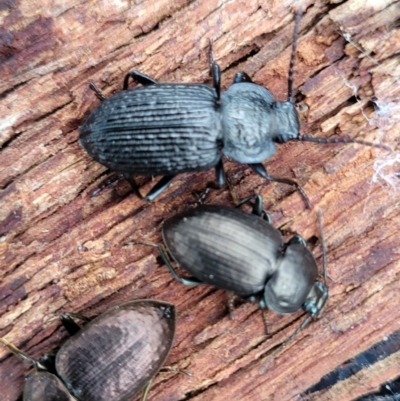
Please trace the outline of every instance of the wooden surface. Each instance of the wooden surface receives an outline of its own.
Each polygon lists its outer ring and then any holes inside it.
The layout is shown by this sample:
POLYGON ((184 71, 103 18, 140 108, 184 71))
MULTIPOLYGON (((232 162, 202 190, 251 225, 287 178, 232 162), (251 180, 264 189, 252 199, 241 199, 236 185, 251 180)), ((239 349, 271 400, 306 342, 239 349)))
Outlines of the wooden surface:
MULTIPOLYGON (((209 38, 214 40, 214 57, 221 66, 223 87, 228 88, 236 71, 243 70, 281 100, 285 100, 293 21, 292 6, 301 5, 306 11, 301 21, 294 80, 296 99, 301 104, 302 132, 322 137, 342 135, 387 143, 397 148, 400 129, 400 61, 399 2, 394 0, 270 1, 150 0, 136 1, 40 1, 13 0, 0 2, 0 128, 0 256, 1 274, 0 297, 0 334, 36 358, 62 343, 66 336, 57 318, 62 311, 81 312, 90 316, 103 312, 111 306, 136 298, 154 298, 176 303, 179 316, 176 340, 167 364, 190 370, 194 375, 159 374, 148 398, 153 401, 193 400, 295 400, 307 398, 301 394, 335 368, 400 329, 400 254, 399 169, 400 155, 357 145, 328 145, 293 143, 279 146, 279 151, 264 164, 272 176, 295 178, 302 186, 315 206, 322 209, 328 250, 330 301, 322 318, 305 329, 261 377, 258 372, 273 348, 283 342, 298 326, 303 314, 284 316, 269 314, 273 337, 266 339, 262 317, 254 304, 242 304, 237 308, 234 322, 229 319, 226 293, 207 286, 188 288, 175 281, 150 248, 125 245, 134 239, 160 242, 159 229, 165 218, 194 204, 193 190, 202 191, 207 181, 214 180, 214 171, 180 175, 153 204, 136 199, 122 178, 101 191, 96 197, 91 195, 109 175, 103 166, 91 160, 78 143, 79 126, 99 102, 87 85, 91 79, 109 96, 121 90, 124 74, 135 68, 163 82, 209 82, 207 59, 209 38)), ((244 165, 226 159, 225 168, 238 198, 261 193, 274 221, 289 236, 296 231, 315 244, 315 256, 321 261, 315 210, 307 210, 300 195, 284 184, 268 184, 244 165)), ((397 352, 361 374, 316 396, 315 400, 350 400, 378 389, 381 383, 400 375, 399 356, 397 352)), ((21 392, 28 366, 0 347, 0 392, 2 401, 15 401, 21 392)), ((207 199, 207 203, 233 204, 228 191, 213 191, 207 199)), ((139 179, 144 193, 153 184, 145 178, 139 179)))

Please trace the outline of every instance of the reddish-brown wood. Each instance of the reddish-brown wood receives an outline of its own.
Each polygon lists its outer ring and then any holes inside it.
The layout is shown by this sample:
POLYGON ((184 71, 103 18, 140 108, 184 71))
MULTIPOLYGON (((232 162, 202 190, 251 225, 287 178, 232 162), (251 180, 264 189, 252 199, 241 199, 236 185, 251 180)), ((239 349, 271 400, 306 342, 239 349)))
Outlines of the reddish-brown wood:
MULTIPOLYGON (((78 130, 87 115, 99 102, 87 86, 91 79, 109 96, 120 90, 125 73, 135 68, 163 82, 209 82, 207 56, 209 39, 213 39, 214 58, 221 66, 224 89, 230 85, 234 73, 243 69, 259 84, 269 88, 280 101, 286 98, 287 74, 292 38, 294 1, 154 1, 10 1, 0 4, 0 115, 0 188, 0 334, 36 358, 61 343, 67 335, 56 318, 64 310, 94 315, 127 300, 150 297, 175 303, 179 314, 177 337, 168 364, 191 371, 194 375, 159 374, 148 398, 153 401, 192 400, 294 400, 336 367, 400 329, 399 194, 399 154, 353 145, 326 145, 294 143, 279 146, 279 152, 265 163, 271 176, 295 178, 323 213, 325 239, 328 247, 330 301, 322 318, 305 329, 261 377, 258 372, 272 348, 283 342, 297 327, 302 314, 286 316, 269 315, 273 336, 267 340, 262 318, 254 304, 239 305, 233 322, 229 318, 226 293, 207 286, 187 288, 174 281, 165 266, 159 265, 153 250, 127 244, 133 240, 160 241, 159 228, 165 218, 194 204, 193 190, 201 191, 214 177, 214 171, 180 175, 154 203, 140 202, 122 179, 92 197, 92 193, 106 179, 105 168, 91 159, 78 144, 78 130), (377 173, 377 163, 386 163, 385 181, 377 173)), ((343 135, 388 143, 396 150, 400 129, 399 84, 400 2, 393 0, 306 1, 300 3, 306 12, 301 21, 294 84, 302 109, 302 132, 319 136, 343 135)), ((284 185, 268 184, 245 166, 229 160, 224 165, 238 199, 254 193, 261 193, 276 225, 288 235, 297 231, 307 239, 318 235, 315 210, 307 210, 299 194, 284 185)), ((313 398, 320 400, 350 400, 377 389, 381 383, 400 375, 398 352, 313 398)), ((0 391, 2 401, 15 401, 21 392, 28 366, 0 347, 0 391)), ((206 201, 210 203, 232 204, 228 190, 212 191, 206 201)), ((143 179, 143 193, 153 184, 143 179)), ((321 251, 318 245, 314 253, 320 262, 321 251)))

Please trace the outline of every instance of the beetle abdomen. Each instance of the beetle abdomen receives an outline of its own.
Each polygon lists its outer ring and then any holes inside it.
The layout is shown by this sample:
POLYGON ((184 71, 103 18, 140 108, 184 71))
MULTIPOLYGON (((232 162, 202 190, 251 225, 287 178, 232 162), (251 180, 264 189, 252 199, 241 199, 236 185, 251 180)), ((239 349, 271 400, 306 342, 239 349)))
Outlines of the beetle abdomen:
POLYGON ((92 321, 80 332, 66 342, 59 351, 56 358, 56 369, 71 393, 80 400, 89 401, 121 401, 130 400, 133 395, 140 391, 159 370, 165 361, 172 344, 175 328, 175 310, 173 305, 163 302, 146 300, 132 302, 110 310, 92 321))
POLYGON ((147 175, 170 175, 182 172, 207 169, 217 164, 220 157, 220 142, 222 137, 220 117, 215 90, 205 85, 157 84, 123 91, 106 100, 92 112, 80 130, 80 143, 91 157, 114 171, 147 175))
POLYGON ((282 235, 268 223, 257 216, 248 214, 236 209, 210 205, 205 205, 179 214, 166 221, 163 227, 163 237, 170 254, 181 267, 203 282, 235 293, 241 296, 248 296, 256 294, 262 291, 268 278, 273 274, 276 268, 275 263, 279 252, 283 246, 282 235))

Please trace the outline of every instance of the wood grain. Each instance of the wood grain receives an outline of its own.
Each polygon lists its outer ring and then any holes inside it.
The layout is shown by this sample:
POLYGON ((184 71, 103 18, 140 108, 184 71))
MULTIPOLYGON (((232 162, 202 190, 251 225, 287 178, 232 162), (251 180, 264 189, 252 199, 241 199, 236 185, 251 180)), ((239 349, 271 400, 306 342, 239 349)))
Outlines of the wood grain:
MULTIPOLYGON (((167 364, 191 371, 194 375, 159 374, 149 395, 150 401, 201 400, 299 400, 307 389, 338 366, 400 329, 400 240, 399 177, 400 88, 399 33, 400 2, 394 0, 300 1, 255 1, 165 0, 41 1, 11 0, 0 2, 0 144, 0 267, 0 334, 35 358, 61 344, 67 336, 57 317, 64 311, 81 312, 91 317, 130 299, 153 298, 176 303, 179 317, 176 341, 167 364), (226 293, 207 286, 188 288, 173 280, 152 249, 127 244, 133 240, 160 241, 159 228, 164 219, 196 203, 191 191, 202 191, 208 181, 214 180, 214 171, 180 175, 153 204, 137 200, 123 179, 104 188, 97 196, 91 195, 109 175, 105 168, 91 159, 78 144, 79 126, 99 102, 87 85, 93 79, 108 97, 120 90, 125 73, 135 68, 163 82, 211 82, 208 74, 207 55, 209 39, 213 39, 214 58, 222 68, 223 87, 228 88, 236 71, 246 71, 256 83, 268 88, 280 100, 285 100, 293 27, 293 9, 301 4, 305 12, 300 25, 294 80, 296 99, 301 105, 302 132, 321 137, 340 135, 390 144, 396 151, 392 153, 357 145, 284 144, 265 165, 272 176, 294 178, 302 185, 316 208, 308 211, 298 193, 284 184, 268 184, 245 166, 228 159, 224 165, 238 199, 259 192, 276 225, 289 237, 295 231, 315 244, 315 256, 321 261, 315 210, 318 206, 323 212, 324 233, 328 248, 330 300, 322 319, 307 327, 261 377, 258 372, 273 348, 282 343, 298 326, 302 313, 288 316, 269 315, 273 336, 267 340, 262 318, 255 305, 243 304, 237 308, 234 322, 229 319, 226 293)), ((381 383, 400 375, 398 353, 360 375, 327 390, 321 400, 350 400, 378 389, 381 383)), ((20 395, 28 366, 0 347, 0 392, 2 400, 13 401, 20 395)), ((228 190, 210 192, 207 203, 233 204, 228 190)), ((143 192, 148 191, 153 182, 139 178, 143 192)))

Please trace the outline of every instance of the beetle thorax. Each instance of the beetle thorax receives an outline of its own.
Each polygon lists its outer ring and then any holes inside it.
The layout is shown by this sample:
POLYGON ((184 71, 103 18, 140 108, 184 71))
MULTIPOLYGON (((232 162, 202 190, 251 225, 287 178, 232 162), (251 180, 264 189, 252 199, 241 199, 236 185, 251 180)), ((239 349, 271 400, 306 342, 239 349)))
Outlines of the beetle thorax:
POLYGON ((222 96, 222 113, 224 144, 224 153, 235 160, 242 163, 261 163, 275 153, 276 149, 274 142, 281 142, 281 139, 298 133, 298 120, 296 111, 291 103, 287 102, 282 103, 274 101, 272 94, 266 88, 250 83, 238 83, 231 86, 222 96))

